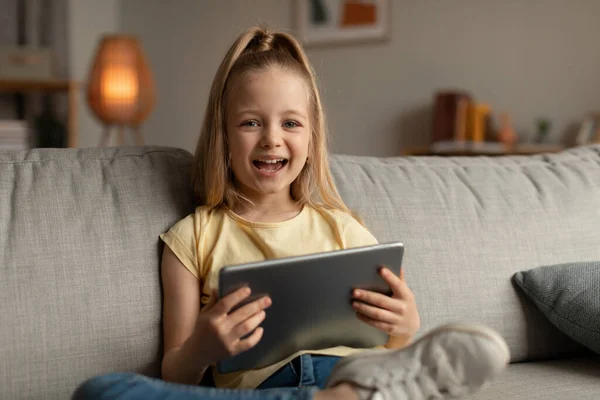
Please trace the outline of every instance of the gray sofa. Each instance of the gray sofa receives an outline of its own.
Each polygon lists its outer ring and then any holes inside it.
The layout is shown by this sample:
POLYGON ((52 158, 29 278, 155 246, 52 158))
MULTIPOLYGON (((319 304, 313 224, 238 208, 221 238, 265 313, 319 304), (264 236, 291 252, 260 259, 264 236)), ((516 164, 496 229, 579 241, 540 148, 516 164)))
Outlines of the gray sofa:
MULTIPOLYGON (((26 152, 0 152, 0 399, 68 398, 78 383, 91 376, 114 371, 135 371, 154 376, 158 375, 161 356, 161 292, 159 266, 161 247, 157 236, 194 208, 189 184, 190 154, 180 149, 148 147, 97 149, 39 149, 26 152)), ((583 260, 600 260, 600 147, 591 146, 543 156, 484 158, 368 158, 333 155, 333 174, 346 203, 361 214, 379 241, 402 240, 406 246, 406 278, 415 294, 422 318, 422 332, 447 321, 483 322, 499 331, 509 343, 513 363, 497 381, 470 399, 600 399, 600 358, 559 332, 510 281, 515 272, 547 264, 583 260)))

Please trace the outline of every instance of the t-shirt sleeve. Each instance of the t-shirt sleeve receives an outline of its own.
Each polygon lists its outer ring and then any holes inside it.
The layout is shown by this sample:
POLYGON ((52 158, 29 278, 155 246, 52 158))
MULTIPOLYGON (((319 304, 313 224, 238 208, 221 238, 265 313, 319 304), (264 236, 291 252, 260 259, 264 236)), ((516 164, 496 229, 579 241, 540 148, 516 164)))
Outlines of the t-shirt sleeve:
POLYGON ((366 227, 361 224, 352 216, 348 215, 344 224, 343 234, 344 246, 345 248, 349 248, 367 246, 378 244, 378 240, 372 235, 366 227))
POLYGON ((198 260, 197 253, 196 236, 194 226, 194 214, 191 214, 178 222, 165 233, 161 234, 160 238, 173 252, 182 263, 196 278, 200 279, 198 260))

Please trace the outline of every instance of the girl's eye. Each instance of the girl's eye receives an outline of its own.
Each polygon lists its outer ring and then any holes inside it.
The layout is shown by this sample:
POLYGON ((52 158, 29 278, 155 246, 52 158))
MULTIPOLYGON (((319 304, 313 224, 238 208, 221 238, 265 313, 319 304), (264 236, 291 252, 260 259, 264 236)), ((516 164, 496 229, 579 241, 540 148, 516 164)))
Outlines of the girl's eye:
POLYGON ((283 123, 284 127, 290 129, 290 128, 294 128, 300 126, 300 124, 295 121, 287 121, 283 123))
POLYGON ((256 127, 258 126, 258 122, 254 120, 250 120, 248 121, 244 121, 241 125, 241 126, 250 127, 256 127))

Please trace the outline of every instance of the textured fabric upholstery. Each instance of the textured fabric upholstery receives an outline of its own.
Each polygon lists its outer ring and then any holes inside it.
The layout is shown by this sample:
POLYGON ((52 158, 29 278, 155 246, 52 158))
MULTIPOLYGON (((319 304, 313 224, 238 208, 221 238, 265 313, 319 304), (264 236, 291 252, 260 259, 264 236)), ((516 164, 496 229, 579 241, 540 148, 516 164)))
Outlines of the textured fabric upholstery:
MULTIPOLYGON (((112 149, 39 149, 26 152, 0 152, 0 399, 67 398, 79 382, 94 375, 115 371, 134 371, 157 376, 161 357, 161 296, 159 267, 161 246, 157 236, 193 209, 189 177, 192 155, 180 149, 148 147, 112 149)), ((517 271, 564 262, 600 260, 600 147, 593 146, 547 156, 488 158, 413 158, 384 159, 364 157, 333 156, 331 161, 335 179, 347 204, 360 213, 379 241, 401 240, 406 244, 405 264, 407 281, 415 293, 422 319, 422 332, 449 320, 482 322, 498 330, 508 340, 515 361, 556 358, 581 352, 581 347, 561 333, 512 285, 511 276, 517 271)), ((553 398, 532 396, 557 390, 569 390, 562 398, 589 398, 599 371, 597 361, 581 364, 565 361, 517 364, 478 399, 515 398, 553 398)))
POLYGON ((183 151, 163 149, 88 149, 84 150, 33 150, 29 152, 0 153, 0 399, 65 398, 83 379, 99 373, 114 371, 136 371, 154 375, 159 373, 161 325, 161 297, 159 271, 159 235, 192 208, 189 180, 189 155, 183 151))
POLYGON ((350 207, 359 213, 380 242, 399 240, 406 245, 404 264, 407 282, 415 294, 422 318, 422 332, 447 321, 468 321, 485 324, 499 331, 508 342, 514 361, 542 359, 581 352, 581 346, 565 336, 514 286, 511 279, 515 272, 545 265, 567 262, 600 260, 600 146, 589 146, 556 154, 521 157, 500 157, 432 158, 416 157, 387 159, 346 156, 338 156, 333 161, 332 166, 340 192, 350 207))

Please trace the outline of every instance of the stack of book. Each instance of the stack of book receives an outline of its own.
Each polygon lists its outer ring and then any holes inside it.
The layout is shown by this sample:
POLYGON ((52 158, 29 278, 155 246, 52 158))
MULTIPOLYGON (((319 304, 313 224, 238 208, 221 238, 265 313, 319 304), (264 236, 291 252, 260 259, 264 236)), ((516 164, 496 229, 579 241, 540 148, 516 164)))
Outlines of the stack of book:
POLYGON ((29 149, 29 142, 28 127, 26 121, 16 120, 0 120, 0 150, 25 150, 29 149))
POLYGON ((504 152, 506 146, 498 141, 492 125, 491 116, 491 109, 489 105, 476 102, 469 93, 458 91, 441 91, 434 94, 433 128, 431 139, 431 149, 437 152, 464 150, 473 150, 493 152, 504 152))

